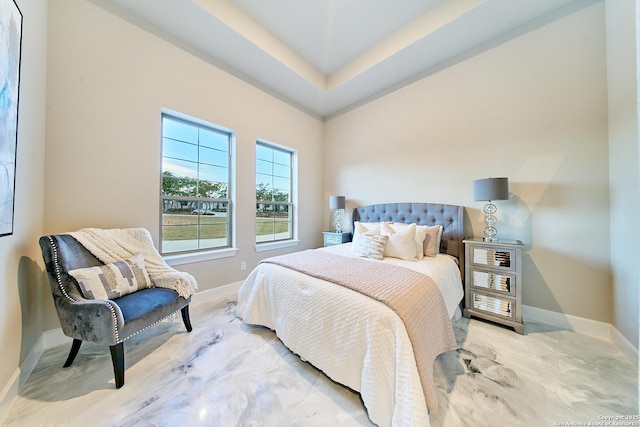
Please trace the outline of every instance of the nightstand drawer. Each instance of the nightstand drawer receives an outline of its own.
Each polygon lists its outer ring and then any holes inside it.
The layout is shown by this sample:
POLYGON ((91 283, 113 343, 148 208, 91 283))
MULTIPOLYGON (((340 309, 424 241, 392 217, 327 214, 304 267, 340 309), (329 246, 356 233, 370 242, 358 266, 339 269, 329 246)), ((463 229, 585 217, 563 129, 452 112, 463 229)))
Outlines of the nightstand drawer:
POLYGON ((516 319, 515 312, 515 302, 512 298, 507 298, 486 294, 479 293, 472 291, 471 301, 472 303, 472 309, 481 311, 492 315, 501 317, 512 321, 516 319))
POLYGON ((349 233, 325 232, 323 232, 324 238, 324 246, 340 245, 341 244, 346 243, 351 241, 351 234, 349 233))
POLYGON ((478 247, 475 246, 471 248, 471 257, 470 262, 474 265, 502 270, 515 271, 516 265, 516 257, 515 250, 504 248, 478 247))
POLYGON ((517 284, 515 275, 486 270, 472 269, 471 274, 472 279, 471 286, 478 288, 507 294, 515 297, 517 284))

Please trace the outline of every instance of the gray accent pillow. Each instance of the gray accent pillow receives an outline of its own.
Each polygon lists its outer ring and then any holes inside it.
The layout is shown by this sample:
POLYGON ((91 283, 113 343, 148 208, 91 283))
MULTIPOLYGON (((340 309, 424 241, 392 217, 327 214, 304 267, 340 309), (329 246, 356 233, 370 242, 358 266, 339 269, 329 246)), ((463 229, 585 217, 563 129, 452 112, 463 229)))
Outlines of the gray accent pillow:
POLYGON ((141 289, 151 287, 151 282, 144 265, 144 258, 142 252, 126 260, 116 262, 104 265, 86 268, 76 269, 68 272, 78 283, 84 297, 88 299, 98 299, 103 300, 114 299, 141 289))
POLYGON ((439 225, 433 226, 427 226, 427 233, 424 242, 424 255, 430 257, 435 257, 440 251, 441 238, 443 230, 443 226, 439 225))

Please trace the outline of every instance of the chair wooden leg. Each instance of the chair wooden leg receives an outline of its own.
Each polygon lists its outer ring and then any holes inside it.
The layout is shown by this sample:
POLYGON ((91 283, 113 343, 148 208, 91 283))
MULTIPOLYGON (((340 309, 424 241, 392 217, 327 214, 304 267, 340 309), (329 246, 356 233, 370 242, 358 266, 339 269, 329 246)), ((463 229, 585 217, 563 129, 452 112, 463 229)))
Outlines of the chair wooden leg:
POLYGON ((115 378, 115 383, 117 389, 121 388, 124 384, 124 346, 123 341, 115 345, 111 346, 110 345, 110 349, 115 378))
POLYGON ((83 340, 75 339, 74 338, 70 352, 66 361, 64 365, 62 366, 65 368, 69 367, 73 362, 78 353, 79 350, 83 340))
POLYGON ((189 316, 189 306, 187 305, 181 309, 182 317, 185 326, 188 332, 192 332, 192 327, 189 316))

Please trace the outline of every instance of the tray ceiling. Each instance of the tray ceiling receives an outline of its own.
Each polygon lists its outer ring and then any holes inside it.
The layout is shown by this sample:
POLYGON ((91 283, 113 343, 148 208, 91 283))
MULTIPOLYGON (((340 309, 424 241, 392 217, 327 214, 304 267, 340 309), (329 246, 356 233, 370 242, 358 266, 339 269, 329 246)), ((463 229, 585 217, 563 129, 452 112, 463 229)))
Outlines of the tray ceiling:
POLYGON ((88 0, 167 40, 204 58, 215 65, 317 117, 328 118, 349 110, 410 83, 594 3, 594 0, 254 0, 88 0))

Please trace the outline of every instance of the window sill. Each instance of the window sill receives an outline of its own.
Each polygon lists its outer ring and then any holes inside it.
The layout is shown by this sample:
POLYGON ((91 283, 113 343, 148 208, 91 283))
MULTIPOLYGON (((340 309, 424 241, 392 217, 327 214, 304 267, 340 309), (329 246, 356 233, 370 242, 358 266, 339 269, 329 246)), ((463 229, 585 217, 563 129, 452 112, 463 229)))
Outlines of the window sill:
POLYGON ((166 263, 170 266, 175 266, 206 261, 224 258, 233 257, 238 253, 238 249, 234 248, 226 248, 224 249, 193 253, 172 255, 168 255, 163 257, 166 263))
POLYGON ((256 252, 261 252, 278 249, 296 246, 300 244, 300 240, 287 240, 285 241, 274 242, 262 243, 256 244, 255 249, 256 252))

